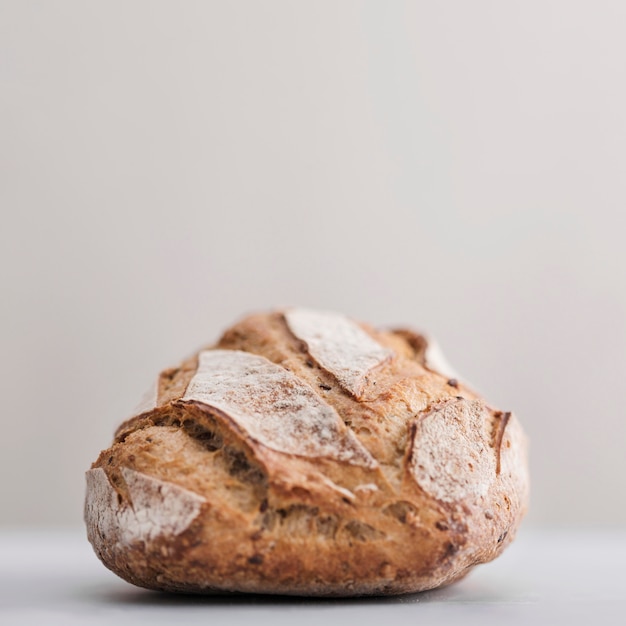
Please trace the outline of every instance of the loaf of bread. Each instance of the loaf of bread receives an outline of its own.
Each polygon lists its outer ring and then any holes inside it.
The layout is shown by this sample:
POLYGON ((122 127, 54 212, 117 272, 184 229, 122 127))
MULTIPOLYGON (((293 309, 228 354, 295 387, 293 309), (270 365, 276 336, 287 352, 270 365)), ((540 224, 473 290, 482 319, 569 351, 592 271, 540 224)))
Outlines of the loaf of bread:
POLYGON ((379 331, 335 313, 294 308, 248 317, 227 330, 217 344, 203 349, 174 368, 163 371, 135 414, 118 428, 113 445, 103 451, 87 473, 85 517, 89 539, 102 563, 129 582, 151 589, 200 593, 227 591, 325 596, 404 593, 429 589, 460 579, 475 565, 494 559, 513 538, 527 506, 528 484, 525 436, 515 415, 494 409, 449 369, 435 345, 422 335, 409 330, 379 331))

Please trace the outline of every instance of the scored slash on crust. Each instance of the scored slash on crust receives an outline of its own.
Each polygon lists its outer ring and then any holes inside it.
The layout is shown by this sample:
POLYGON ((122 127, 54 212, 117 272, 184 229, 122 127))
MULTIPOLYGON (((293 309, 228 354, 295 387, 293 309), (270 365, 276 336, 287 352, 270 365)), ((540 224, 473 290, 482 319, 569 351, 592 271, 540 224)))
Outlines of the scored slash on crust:
POLYGON ((394 356, 394 352, 376 341, 357 324, 345 316, 329 312, 322 312, 299 308, 286 310, 284 317, 288 327, 295 337, 306 343, 309 354, 323 368, 334 376, 342 387, 356 398, 361 399, 368 381, 368 374, 394 356))
POLYGON ((496 476, 496 455, 490 444, 490 433, 486 432, 487 419, 485 405, 479 401, 470 402, 462 398, 445 402, 424 415, 415 424, 410 463, 411 470, 418 484, 427 492, 437 499, 448 503, 462 500, 468 497, 477 497, 486 495, 496 476))
POLYGON ((94 523, 100 535, 93 538, 97 541, 113 541, 126 545, 131 545, 139 541, 148 541, 164 535, 175 536, 184 532, 199 514, 205 499, 197 494, 170 482, 166 482, 126 467, 121 467, 121 474, 127 486, 130 502, 125 502, 112 486, 106 473, 102 468, 93 468, 86 473, 87 485, 87 495, 85 503, 85 517, 89 526, 94 523))
POLYGON ((335 409, 324 401, 312 388, 289 371, 261 356, 234 350, 208 350, 200 353, 197 371, 188 386, 181 402, 195 402, 217 410, 249 436, 268 448, 281 452, 308 457, 324 457, 370 468, 377 468, 377 462, 349 429, 344 424, 335 409))

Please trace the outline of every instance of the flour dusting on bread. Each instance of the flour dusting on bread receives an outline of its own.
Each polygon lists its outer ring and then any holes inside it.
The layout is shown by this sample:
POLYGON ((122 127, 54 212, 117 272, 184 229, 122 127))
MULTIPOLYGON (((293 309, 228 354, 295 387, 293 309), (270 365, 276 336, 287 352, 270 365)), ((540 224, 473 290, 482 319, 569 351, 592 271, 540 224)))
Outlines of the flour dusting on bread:
POLYGON ((234 350, 208 350, 200 353, 197 371, 182 398, 182 402, 197 402, 220 411, 240 429, 259 443, 278 452, 316 458, 324 457, 372 468, 377 466, 377 462, 341 420, 335 409, 328 404, 309 386, 289 371, 261 356, 234 350))
POLYGON ((362 396, 372 370, 384 363, 393 356, 393 352, 376 341, 357 324, 345 316, 336 313, 315 311, 301 308, 294 308, 286 311, 284 317, 291 332, 299 339, 305 342, 309 353, 321 367, 333 374, 343 388, 358 399, 362 396))
POLYGON ((417 482, 427 493, 444 502, 452 502, 486 495, 496 476, 496 452, 490 444, 489 422, 486 409, 483 403, 479 401, 470 402, 462 398, 448 401, 419 417, 415 424, 415 431, 411 461, 411 469, 417 482))
POLYGON ((131 545, 139 541, 149 541, 161 536, 176 536, 184 532, 198 515, 205 500, 200 496, 170 482, 166 482, 128 468, 121 468, 121 473, 127 486, 130 502, 125 501, 112 486, 103 468, 95 468, 87 471, 87 497, 85 507, 85 516, 88 521, 95 524, 102 539, 112 539, 124 545, 131 545))
POLYGON ((459 379, 461 378, 457 372, 452 368, 439 345, 433 337, 426 337, 426 348, 424 356, 424 363, 426 367, 432 371, 439 373, 450 379, 459 379))

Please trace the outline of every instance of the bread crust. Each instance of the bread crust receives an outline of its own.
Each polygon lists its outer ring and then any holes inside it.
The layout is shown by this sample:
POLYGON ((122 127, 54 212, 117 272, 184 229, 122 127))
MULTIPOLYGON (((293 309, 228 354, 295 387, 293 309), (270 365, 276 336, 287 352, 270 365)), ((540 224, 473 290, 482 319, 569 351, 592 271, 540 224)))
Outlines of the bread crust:
POLYGON ((146 588, 193 593, 244 592, 323 596, 413 593, 447 584, 464 576, 474 565, 493 559, 512 541, 528 502, 527 440, 515 415, 495 410, 464 383, 437 371, 428 356, 430 343, 423 335, 407 330, 378 331, 337 314, 291 309, 249 316, 227 330, 217 344, 203 349, 177 367, 160 373, 154 394, 148 394, 137 414, 119 426, 112 446, 102 452, 87 474, 85 517, 89 539, 102 562, 125 580, 146 588))

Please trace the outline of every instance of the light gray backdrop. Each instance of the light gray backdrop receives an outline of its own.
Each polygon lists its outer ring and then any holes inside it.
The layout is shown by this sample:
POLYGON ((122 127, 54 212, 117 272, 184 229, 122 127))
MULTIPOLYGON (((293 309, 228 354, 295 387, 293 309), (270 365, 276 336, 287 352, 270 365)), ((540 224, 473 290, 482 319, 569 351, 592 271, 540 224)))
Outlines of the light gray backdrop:
POLYGON ((619 1, 534 0, 430 2, 306 2, 0 1, 0 205, 1 347, 0 524, 5 525, 80 525, 84 473, 157 372, 209 341, 243 313, 291 303, 334 309, 380 325, 407 324, 429 330, 438 337, 452 363, 496 404, 517 411, 532 440, 532 505, 528 525, 626 525, 626 401, 626 265, 624 215, 626 200, 626 3, 619 1))

